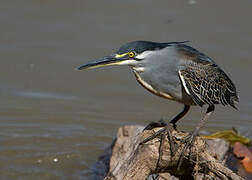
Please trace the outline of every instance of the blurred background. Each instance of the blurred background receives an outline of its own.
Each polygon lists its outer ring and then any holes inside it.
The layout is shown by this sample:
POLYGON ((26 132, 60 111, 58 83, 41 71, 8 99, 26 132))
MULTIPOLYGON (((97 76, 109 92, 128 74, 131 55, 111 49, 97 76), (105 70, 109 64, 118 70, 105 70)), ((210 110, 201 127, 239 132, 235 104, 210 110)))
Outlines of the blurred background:
MULTIPOLYGON (((111 142, 116 135, 117 130, 120 126, 133 124, 146 125, 151 121, 156 121, 164 117, 170 119, 183 109, 183 105, 152 95, 137 83, 133 74, 128 67, 111 67, 77 72, 74 68, 90 60, 98 58, 116 51, 121 45, 127 42, 137 40, 147 40, 164 42, 190 40, 188 44, 205 53, 212 58, 220 65, 236 84, 240 97, 239 112, 232 108, 219 106, 203 130, 210 133, 235 127, 245 136, 251 137, 252 122, 251 69, 252 26, 251 22, 252 12, 252 1, 248 0, 239 1, 233 0, 161 0, 157 1, 149 0, 108 0, 104 1, 90 0, 74 0, 70 1, 62 0, 1 0, 0 5, 0 112, 0 179, 85 179, 91 172, 90 168, 96 161, 98 157, 111 142)), ((189 131, 193 129, 204 113, 205 108, 193 107, 186 117, 178 123, 178 128, 189 131)))

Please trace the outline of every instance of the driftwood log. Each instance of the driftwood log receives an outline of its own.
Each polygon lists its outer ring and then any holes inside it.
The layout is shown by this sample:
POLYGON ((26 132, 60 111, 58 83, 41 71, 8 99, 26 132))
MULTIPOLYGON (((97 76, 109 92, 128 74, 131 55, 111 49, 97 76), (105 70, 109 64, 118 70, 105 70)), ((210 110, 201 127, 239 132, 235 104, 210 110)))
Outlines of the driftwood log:
POLYGON ((185 179, 224 179, 238 180, 243 179, 224 165, 225 161, 225 156, 229 148, 229 144, 223 140, 219 139, 206 141, 200 137, 196 137, 196 141, 191 149, 191 156, 189 148, 185 153, 183 162, 179 171, 177 167, 180 155, 184 145, 185 144, 181 142, 189 133, 180 132, 173 130, 172 135, 176 146, 178 147, 176 153, 171 155, 170 145, 167 136, 164 140, 164 144, 161 149, 162 153, 161 160, 157 167, 157 163, 159 156, 160 138, 156 138, 144 144, 140 145, 139 144, 142 140, 161 129, 157 128, 150 130, 142 131, 143 127, 137 126, 125 126, 118 129, 117 137, 112 146, 111 145, 111 150, 107 150, 107 156, 103 156, 100 160, 109 160, 102 164, 109 167, 106 168, 107 174, 104 180, 125 180, 158 179, 166 180, 185 179))

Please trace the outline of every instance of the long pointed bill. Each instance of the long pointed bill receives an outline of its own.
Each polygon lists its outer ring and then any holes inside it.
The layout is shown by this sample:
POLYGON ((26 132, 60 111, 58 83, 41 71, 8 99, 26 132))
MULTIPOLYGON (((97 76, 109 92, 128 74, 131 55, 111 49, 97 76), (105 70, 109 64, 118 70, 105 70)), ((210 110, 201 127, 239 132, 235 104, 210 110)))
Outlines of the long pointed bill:
POLYGON ((101 59, 100 59, 93 61, 89 62, 86 64, 79 66, 81 67, 76 68, 77 70, 90 69, 101 67, 112 65, 128 64, 125 62, 129 59, 126 54, 124 55, 116 55, 106 56, 101 59))

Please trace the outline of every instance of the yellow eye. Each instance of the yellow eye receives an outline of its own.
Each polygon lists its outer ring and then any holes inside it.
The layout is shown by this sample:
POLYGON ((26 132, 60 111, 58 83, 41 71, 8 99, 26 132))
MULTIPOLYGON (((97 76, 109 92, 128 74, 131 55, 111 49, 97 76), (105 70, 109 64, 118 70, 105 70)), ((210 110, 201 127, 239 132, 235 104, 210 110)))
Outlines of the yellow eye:
POLYGON ((135 53, 133 52, 129 52, 128 55, 131 59, 132 58, 135 56, 135 53))

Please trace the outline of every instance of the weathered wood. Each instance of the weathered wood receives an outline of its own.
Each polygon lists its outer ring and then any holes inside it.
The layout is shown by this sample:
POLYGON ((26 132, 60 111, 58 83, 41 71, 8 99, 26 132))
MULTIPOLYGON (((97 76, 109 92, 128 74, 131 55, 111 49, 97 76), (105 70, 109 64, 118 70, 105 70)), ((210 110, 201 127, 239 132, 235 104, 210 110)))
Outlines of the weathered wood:
POLYGON ((138 144, 144 139, 160 129, 161 128, 155 128, 155 129, 142 132, 143 127, 137 126, 125 126, 118 130, 117 138, 113 146, 112 151, 109 168, 109 172, 105 178, 107 180, 131 180, 146 179, 152 174, 158 174, 160 179, 202 179, 203 177, 207 178, 240 180, 242 178, 223 165, 222 159, 223 160, 228 149, 228 143, 222 140, 209 140, 207 145, 206 141, 199 137, 196 138, 194 145, 191 150, 191 159, 189 158, 189 149, 185 153, 185 158, 181 168, 178 172, 177 167, 179 156, 184 144, 180 142, 189 134, 173 130, 172 135, 178 148, 175 155, 171 156, 169 143, 167 138, 164 139, 164 145, 162 149, 163 154, 158 169, 156 165, 159 155, 159 148, 160 142, 159 138, 156 138, 143 145, 138 144))

